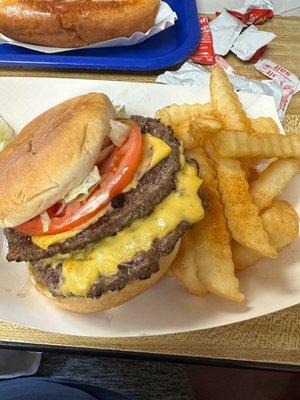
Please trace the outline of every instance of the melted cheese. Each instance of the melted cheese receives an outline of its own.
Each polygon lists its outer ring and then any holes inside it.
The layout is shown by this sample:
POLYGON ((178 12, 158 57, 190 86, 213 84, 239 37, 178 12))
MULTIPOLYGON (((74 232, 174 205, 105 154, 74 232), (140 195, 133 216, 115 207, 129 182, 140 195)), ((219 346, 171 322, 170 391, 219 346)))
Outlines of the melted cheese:
POLYGON ((130 183, 123 191, 123 194, 134 188, 137 187, 138 184, 143 175, 155 166, 161 161, 170 155, 172 151, 171 147, 169 146, 161 139, 148 133, 143 135, 143 150, 142 161, 140 166, 137 172, 130 183))
POLYGON ((142 251, 148 251, 156 238, 162 238, 170 233, 183 221, 194 223, 200 220, 204 214, 200 199, 197 194, 201 181, 197 176, 195 167, 185 164, 182 170, 178 173, 177 178, 176 190, 170 193, 153 211, 148 217, 137 220, 128 227, 119 232, 114 236, 103 239, 97 244, 83 252, 79 253, 68 259, 61 260, 63 265, 62 269, 63 281, 61 288, 63 295, 87 296, 92 286, 95 282, 100 274, 107 276, 117 273, 119 264, 132 260, 136 254, 142 251))
POLYGON ((70 238, 76 235, 81 231, 79 230, 69 231, 53 235, 33 235, 31 238, 32 242, 39 247, 43 249, 46 249, 51 245, 61 242, 65 241, 70 238))
POLYGON ((142 172, 145 168, 145 172, 151 169, 161 161, 170 155, 171 151, 172 151, 171 147, 167 144, 161 139, 148 133, 143 135, 143 160, 146 160, 150 158, 150 163, 146 163, 146 167, 142 167, 142 172))
MULTIPOLYGON (((145 173, 151 169, 170 154, 172 150, 163 140, 150 134, 143 134, 143 153, 141 165, 135 177, 130 184, 126 188, 124 192, 128 191, 137 186, 139 180, 145 173)), ((96 221, 104 214, 100 212, 96 217, 90 220, 85 224, 80 227, 76 230, 65 232, 59 234, 51 235, 32 235, 32 242, 40 248, 45 249, 54 244, 65 241, 70 238, 73 237, 92 223, 96 221)))

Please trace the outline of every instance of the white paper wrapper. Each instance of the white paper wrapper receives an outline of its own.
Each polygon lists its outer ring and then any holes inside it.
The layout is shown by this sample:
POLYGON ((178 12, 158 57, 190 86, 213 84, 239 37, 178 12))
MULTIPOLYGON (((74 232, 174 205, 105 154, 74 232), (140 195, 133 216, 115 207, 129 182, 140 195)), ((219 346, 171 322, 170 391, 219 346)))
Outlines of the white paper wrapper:
POLYGON ((251 25, 238 37, 233 46, 230 50, 239 58, 246 61, 251 59, 254 54, 261 48, 266 45, 273 40, 277 36, 271 32, 261 31, 253 25, 251 25))
MULTIPOLYGON (((111 310, 89 315, 79 315, 59 310, 33 288, 24 263, 9 263, 5 261, 6 246, 2 233, 0 239, 0 297, 0 319, 11 322, 53 332, 80 335, 109 337, 163 334, 209 328, 237 322, 272 312, 298 303, 300 299, 300 239, 282 252, 277 260, 263 260, 255 266, 238 274, 241 290, 246 296, 245 302, 237 304, 209 295, 203 299, 199 299, 187 293, 174 278, 167 276, 149 290, 126 304, 111 310)), ((86 80, 29 78, 0 78, 0 111, 5 119, 17 132, 33 118, 50 107, 68 98, 93 91, 105 92, 117 104, 126 104, 127 114, 138 114, 148 116, 154 116, 156 110, 172 103, 204 103, 210 100, 209 89, 150 84, 140 84, 128 82, 113 82, 86 80)), ((268 116, 273 117, 281 129, 273 98, 269 96, 239 93, 241 101, 250 117, 268 116)), ((282 196, 287 199, 300 211, 299 188, 300 178, 296 178, 282 196)))
POLYGON ((223 10, 221 14, 210 23, 210 27, 213 40, 213 43, 215 54, 220 55, 225 55, 229 52, 235 41, 238 37, 244 26, 242 22, 238 19, 229 14, 226 10, 223 10))
POLYGON ((248 10, 253 9, 263 9, 274 10, 274 4, 272 0, 245 0, 242 7, 236 8, 231 8, 227 6, 227 10, 228 9, 239 12, 242 14, 245 14, 248 10))
MULTIPOLYGON (((217 63, 222 66, 229 75, 229 79, 237 91, 273 96, 278 112, 280 111, 280 104, 283 94, 283 90, 275 81, 265 80, 260 81, 256 80, 251 80, 242 76, 237 75, 233 69, 229 66, 226 60, 221 57, 216 57, 217 63)), ((168 71, 158 77, 156 81, 163 84, 174 85, 196 87, 201 87, 205 88, 209 86, 210 76, 210 72, 205 68, 191 62, 185 62, 179 70, 175 71, 168 71)), ((283 119, 283 116, 280 112, 280 115, 283 119)))
POLYGON ((298 77, 292 73, 282 66, 276 63, 271 60, 265 59, 260 59, 254 66, 257 70, 266 76, 270 78, 272 83, 278 85, 282 91, 282 95, 279 102, 278 109, 279 116, 282 121, 290 101, 294 94, 300 91, 300 82, 298 77))
POLYGON ((59 48, 27 44, 16 41, 5 36, 0 33, 0 44, 6 43, 15 45, 21 47, 45 53, 51 54, 56 53, 75 50, 93 48, 102 48, 122 46, 130 46, 138 44, 153 36, 174 25, 177 19, 177 15, 172 10, 168 4, 162 1, 160 7, 154 26, 146 33, 138 32, 134 33, 130 38, 123 37, 110 40, 78 48, 59 48))
POLYGON ((248 8, 257 8, 274 10, 274 4, 273 0, 245 0, 244 5, 245 6, 248 8))
POLYGON ((17 377, 34 375, 37 371, 39 367, 41 360, 41 353, 37 352, 22 351, 10 350, 0 350, 0 379, 12 379, 17 377))

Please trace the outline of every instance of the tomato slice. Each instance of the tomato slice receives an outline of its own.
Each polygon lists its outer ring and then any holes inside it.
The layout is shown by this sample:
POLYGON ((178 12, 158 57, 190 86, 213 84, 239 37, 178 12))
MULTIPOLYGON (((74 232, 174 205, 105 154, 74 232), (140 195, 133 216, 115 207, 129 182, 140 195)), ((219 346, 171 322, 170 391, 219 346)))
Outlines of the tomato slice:
POLYGON ((46 234, 55 234, 71 230, 83 224, 98 213, 104 207, 109 203, 111 199, 119 194, 130 183, 140 164, 142 153, 142 137, 140 128, 133 120, 123 120, 131 126, 131 130, 125 143, 122 147, 114 149, 107 159, 99 165, 99 169, 102 179, 99 184, 85 200, 76 199, 72 202, 68 203, 59 216, 54 214, 59 208, 56 204, 47 210, 50 220, 48 232, 43 232, 43 227, 40 215, 23 224, 16 227, 16 230, 24 233, 41 235, 46 234))

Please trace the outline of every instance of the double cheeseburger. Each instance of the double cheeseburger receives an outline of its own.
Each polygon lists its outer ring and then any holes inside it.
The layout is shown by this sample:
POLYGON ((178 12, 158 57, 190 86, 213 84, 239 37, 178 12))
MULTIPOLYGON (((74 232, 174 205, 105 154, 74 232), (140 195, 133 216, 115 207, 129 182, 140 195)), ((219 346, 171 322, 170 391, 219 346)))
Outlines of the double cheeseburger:
POLYGON ((0 225, 4 230, 8 243, 8 261, 27 262, 33 283, 39 292, 63 308, 77 312, 91 312, 110 308, 125 302, 147 289, 165 274, 174 259, 181 236, 194 223, 202 218, 203 211, 199 195, 200 181, 196 162, 185 158, 182 148, 169 127, 154 119, 134 116, 130 119, 118 119, 113 105, 105 94, 89 93, 66 101, 50 109, 28 124, 0 155, 0 225))
POLYGON ((160 0, 0 0, 0 33, 21 42, 40 45, 65 48, 79 47, 120 37, 129 37, 136 32, 146 32, 155 24, 155 20, 159 10, 160 0))

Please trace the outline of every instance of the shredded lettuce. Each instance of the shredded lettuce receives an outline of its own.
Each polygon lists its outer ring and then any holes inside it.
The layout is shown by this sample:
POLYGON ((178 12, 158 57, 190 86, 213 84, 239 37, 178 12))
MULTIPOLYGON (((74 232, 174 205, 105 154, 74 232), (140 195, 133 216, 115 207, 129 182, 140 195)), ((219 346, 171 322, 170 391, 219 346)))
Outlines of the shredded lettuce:
POLYGON ((84 180, 83 182, 76 187, 70 192, 65 196, 64 200, 68 203, 77 198, 78 196, 83 195, 87 195, 92 188, 101 181, 101 177, 97 166, 94 166, 94 167, 90 173, 84 180))
POLYGON ((125 105, 114 105, 116 113, 116 118, 122 118, 126 116, 126 109, 125 105))
POLYGON ((0 151, 2 151, 6 146, 13 138, 15 136, 15 132, 14 131, 4 119, 0 116, 0 151))

